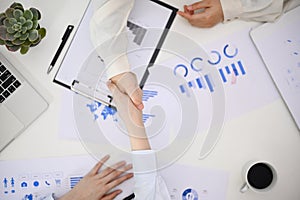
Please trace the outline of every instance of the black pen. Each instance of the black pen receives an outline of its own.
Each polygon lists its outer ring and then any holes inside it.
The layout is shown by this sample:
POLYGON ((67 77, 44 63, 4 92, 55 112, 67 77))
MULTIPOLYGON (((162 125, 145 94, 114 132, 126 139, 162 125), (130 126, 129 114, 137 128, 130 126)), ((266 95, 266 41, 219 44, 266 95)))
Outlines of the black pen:
POLYGON ((56 52, 56 53, 49 66, 47 72, 47 74, 49 74, 53 68, 60 54, 63 49, 63 48, 65 45, 71 33, 74 28, 74 26, 72 25, 68 25, 68 26, 62 38, 62 41, 57 51, 56 52))

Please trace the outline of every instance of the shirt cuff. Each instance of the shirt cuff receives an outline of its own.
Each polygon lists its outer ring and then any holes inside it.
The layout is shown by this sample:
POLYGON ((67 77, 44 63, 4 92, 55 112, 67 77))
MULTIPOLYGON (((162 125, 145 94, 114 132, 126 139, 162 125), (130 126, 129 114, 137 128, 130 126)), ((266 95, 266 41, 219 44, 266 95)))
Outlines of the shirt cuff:
POLYGON ((225 23, 235 19, 238 19, 242 12, 242 6, 241 1, 231 0, 220 0, 220 1, 222 8, 224 17, 224 21, 223 22, 225 23))
POLYGON ((141 150, 139 151, 132 151, 133 169, 135 174, 136 173, 145 173, 156 172, 156 154, 154 150, 141 150))

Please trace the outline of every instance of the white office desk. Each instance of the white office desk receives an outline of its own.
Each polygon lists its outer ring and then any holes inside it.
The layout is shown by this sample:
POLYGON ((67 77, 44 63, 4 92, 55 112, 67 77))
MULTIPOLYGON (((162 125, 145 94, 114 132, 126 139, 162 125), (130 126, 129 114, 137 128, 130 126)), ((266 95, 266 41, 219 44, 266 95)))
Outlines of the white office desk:
MULTIPOLYGON (((267 105, 226 122, 221 137, 213 151, 204 160, 199 160, 200 143, 204 136, 200 136, 192 146, 178 162, 199 166, 203 166, 215 169, 222 169, 228 171, 230 175, 227 197, 228 200, 279 200, 283 199, 290 200, 300 200, 300 194, 300 135, 283 101, 279 99, 267 105), (254 159, 260 159, 269 161, 275 165, 279 177, 276 186, 270 192, 259 194, 250 191, 244 194, 238 192, 243 183, 241 172, 243 165, 248 161, 254 159)), ((26 56, 8 52, 1 46, 0 51, 14 59, 13 63, 22 63, 22 66, 16 66, 20 69, 24 68, 32 74, 51 97, 49 109, 17 139, 0 154, 0 160, 22 159, 85 154, 87 153, 79 141, 62 140, 58 136, 59 117, 64 89, 52 82, 54 76, 59 65, 60 59, 49 76, 45 73, 61 41, 62 36, 68 24, 77 24, 83 13, 87 0, 77 2, 69 0, 61 1, 57 0, 49 1, 33 1, 23 1, 26 7, 34 6, 42 10, 42 19, 41 24, 47 28, 47 36, 38 46, 31 49, 26 56)), ((247 26, 254 26, 258 23, 236 21, 226 24, 220 24, 210 29, 202 29, 191 27, 185 20, 178 16, 171 29, 182 33, 200 43, 205 43, 213 40, 223 34, 228 34, 247 26)), ((184 1, 166 0, 176 7, 182 8, 184 1)), ((1 10, 10 5, 13 1, 7 1, 1 0, 1 10)))

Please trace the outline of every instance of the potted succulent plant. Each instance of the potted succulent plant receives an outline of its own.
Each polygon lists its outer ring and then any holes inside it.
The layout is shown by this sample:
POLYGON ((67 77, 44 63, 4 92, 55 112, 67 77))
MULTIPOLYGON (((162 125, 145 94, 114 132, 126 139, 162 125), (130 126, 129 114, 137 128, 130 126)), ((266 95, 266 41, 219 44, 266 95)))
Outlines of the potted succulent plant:
POLYGON ((21 3, 14 2, 10 7, 6 9, 6 11, 0 14, 0 45, 5 45, 8 50, 14 52, 20 50, 20 54, 26 54, 30 47, 36 46, 45 37, 46 33, 46 29, 40 27, 39 22, 41 18, 41 14, 39 10, 35 8, 31 8, 26 10, 21 3))

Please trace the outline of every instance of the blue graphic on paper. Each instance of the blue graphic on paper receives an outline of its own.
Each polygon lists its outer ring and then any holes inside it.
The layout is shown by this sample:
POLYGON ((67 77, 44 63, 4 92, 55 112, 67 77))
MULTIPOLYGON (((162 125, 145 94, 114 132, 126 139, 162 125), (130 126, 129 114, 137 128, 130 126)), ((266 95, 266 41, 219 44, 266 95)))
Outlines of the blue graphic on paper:
POLYGON ((34 181, 33 184, 34 187, 38 187, 40 185, 39 181, 34 181))
POLYGON ((11 178, 11 187, 14 187, 15 183, 15 182, 14 178, 11 178))
POLYGON ((198 195, 196 191, 193 189, 189 188, 185 190, 182 195, 182 200, 198 200, 198 195))
POLYGON ((102 104, 102 103, 95 101, 91 103, 86 105, 89 109, 92 114, 93 112, 94 119, 95 121, 99 118, 100 114, 103 118, 103 120, 106 120, 108 116, 114 116, 116 114, 116 110, 108 106, 102 104), (100 112, 100 113, 97 112, 101 111, 100 112))
POLYGON ((143 122, 146 123, 146 121, 150 118, 154 118, 155 116, 156 115, 148 114, 143 114, 143 122))
MULTIPOLYGON (((213 51, 209 52, 217 57, 213 60, 208 60, 209 65, 213 67, 217 67, 221 79, 224 84, 231 82, 231 84, 235 84, 238 76, 242 76, 246 75, 246 71, 242 60, 238 59, 237 56, 239 52, 238 48, 230 48, 230 44, 226 44, 220 52, 216 50, 211 50, 213 51), (231 62, 229 65, 222 66, 222 59, 231 62)), ((179 89, 181 93, 189 97, 191 89, 198 89, 205 90, 206 88, 211 92, 215 92, 215 85, 212 77, 210 73, 199 76, 192 80, 187 80, 187 82, 179 85, 179 89)), ((204 65, 204 60, 198 57, 194 57, 190 62, 189 66, 182 64, 177 64, 174 68, 173 72, 176 77, 179 73, 185 71, 181 75, 186 78, 190 71, 196 73, 201 72, 201 65, 204 65), (194 66, 196 61, 198 67, 194 66)))
POLYGON ((50 182, 46 180, 45 182, 44 182, 46 186, 51 186, 50 182))
POLYGON ((28 185, 27 182, 22 182, 21 184, 21 188, 25 188, 29 186, 28 185))
POLYGON ((55 183, 57 187, 60 187, 61 185, 61 179, 55 179, 55 183))
MULTIPOLYGON (((93 103, 86 104, 86 106, 93 115, 95 121, 99 119, 106 120, 111 116, 111 117, 116 116, 114 115, 118 112, 116 110, 99 102, 95 101, 91 102, 93 103), (101 118, 99 117, 102 116, 101 118)), ((152 98, 156 98, 154 97, 158 96, 158 92, 153 90, 143 90, 143 94, 142 101, 145 102, 149 101, 152 98)), ((146 121, 150 118, 156 117, 155 116, 155 115, 143 113, 143 122, 146 123, 146 121)), ((116 117, 112 120, 117 121, 116 117)))
POLYGON ((70 177, 70 189, 73 189, 75 186, 83 177, 79 176, 75 176, 77 177, 70 177))
POLYGON ((109 115, 113 116, 116 112, 116 110, 110 107, 106 106, 105 106, 101 113, 101 115, 102 115, 104 120, 106 120, 109 115))
POLYGON ((7 178, 4 178, 3 182, 4 186, 4 188, 7 188, 8 186, 8 182, 7 178))
POLYGON ((31 194, 27 195, 26 194, 22 200, 33 200, 33 195, 31 194))
POLYGON ((145 102, 149 100, 149 99, 157 96, 158 94, 158 92, 157 91, 147 90, 143 90, 143 94, 142 101, 145 102))

